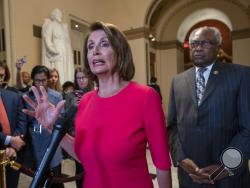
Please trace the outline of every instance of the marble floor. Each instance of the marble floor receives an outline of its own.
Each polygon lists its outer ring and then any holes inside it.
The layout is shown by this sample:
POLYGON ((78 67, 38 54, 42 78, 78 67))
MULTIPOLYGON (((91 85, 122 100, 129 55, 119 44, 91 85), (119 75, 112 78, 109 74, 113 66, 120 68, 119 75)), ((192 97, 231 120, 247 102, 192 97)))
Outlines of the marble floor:
MULTIPOLYGON (((67 159, 62 162, 62 169, 63 173, 72 176, 70 175, 74 175, 75 167, 73 160, 67 159)), ((30 184, 32 179, 29 177, 25 175, 21 174, 19 182, 19 184, 18 188, 28 188, 30 184)), ((152 162, 151 157, 149 152, 147 152, 148 165, 149 167, 150 173, 155 174, 155 169, 152 162)), ((176 168, 172 168, 172 174, 173 184, 173 188, 178 188, 178 184, 176 172, 176 168)), ((69 183, 65 183, 65 188, 76 188, 74 181, 69 183)), ((157 182, 155 178, 153 181, 154 185, 154 188, 158 188, 157 182)))

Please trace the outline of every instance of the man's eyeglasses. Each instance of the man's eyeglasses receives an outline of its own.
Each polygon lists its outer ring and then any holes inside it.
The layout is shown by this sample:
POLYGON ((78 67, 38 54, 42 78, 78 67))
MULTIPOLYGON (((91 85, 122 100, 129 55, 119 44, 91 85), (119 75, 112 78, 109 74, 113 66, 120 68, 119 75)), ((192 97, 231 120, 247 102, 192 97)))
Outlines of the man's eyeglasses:
POLYGON ((209 48, 214 45, 216 44, 216 43, 209 40, 205 40, 197 41, 199 40, 194 40, 190 42, 190 48, 192 48, 193 49, 198 47, 199 46, 203 48, 209 48))
POLYGON ((39 83, 43 84, 47 82, 49 80, 47 79, 34 79, 34 83, 39 84, 39 83))

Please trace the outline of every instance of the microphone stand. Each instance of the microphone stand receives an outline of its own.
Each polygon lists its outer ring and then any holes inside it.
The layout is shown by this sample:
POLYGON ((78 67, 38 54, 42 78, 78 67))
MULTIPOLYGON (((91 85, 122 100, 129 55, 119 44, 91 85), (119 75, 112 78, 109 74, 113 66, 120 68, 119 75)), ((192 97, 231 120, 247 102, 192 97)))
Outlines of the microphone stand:
POLYGON ((39 165, 35 173, 35 175, 31 183, 29 188, 37 188, 40 186, 41 186, 42 181, 46 178, 43 177, 47 177, 44 185, 47 186, 52 182, 50 180, 53 178, 49 176, 49 171, 48 171, 50 163, 56 151, 56 150, 65 134, 66 134, 67 129, 65 125, 64 118, 59 118, 59 120, 60 124, 56 124, 53 130, 50 143, 44 155, 42 160, 39 165))
POLYGON ((45 184, 41 187, 44 188, 50 188, 51 183, 52 185, 52 180, 54 175, 49 175, 44 183, 45 184))

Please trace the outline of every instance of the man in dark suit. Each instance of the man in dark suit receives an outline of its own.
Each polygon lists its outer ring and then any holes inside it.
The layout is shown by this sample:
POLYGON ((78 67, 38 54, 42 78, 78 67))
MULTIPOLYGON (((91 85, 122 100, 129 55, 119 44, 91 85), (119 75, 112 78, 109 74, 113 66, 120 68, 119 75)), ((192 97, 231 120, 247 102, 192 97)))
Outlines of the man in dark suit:
MULTIPOLYGON (((0 77, 1 75, 0 84, 0 100, 2 108, 0 108, 1 112, 0 113, 7 115, 8 123, 8 133, 6 133, 6 126, 2 125, 3 124, 7 125, 5 120, 5 124, 1 114, 0 126, 0 149, 6 149, 7 156, 12 157, 17 157, 17 162, 20 158, 19 153, 20 150, 25 144, 22 138, 25 134, 27 129, 26 124, 26 115, 21 111, 24 107, 22 97, 18 93, 11 91, 7 89, 3 89, 3 85, 4 79, 6 75, 7 66, 4 62, 0 62, 0 77)), ((6 172, 7 184, 7 188, 16 188, 18 183, 19 173, 7 166, 6 172)))
POLYGON ((190 56, 195 66, 173 78, 169 104, 168 119, 168 129, 172 159, 175 166, 178 166, 178 175, 180 188, 246 188, 250 186, 250 176, 248 166, 248 161, 250 154, 250 76, 249 67, 226 63, 219 62, 216 57, 220 47, 221 41, 221 35, 218 29, 211 27, 203 27, 197 29, 192 32, 189 39, 190 49, 190 56), (221 164, 220 157, 224 150, 229 147, 237 148, 241 152, 243 159, 242 165, 235 170, 224 170, 223 173, 214 180, 209 179, 209 175, 221 164))

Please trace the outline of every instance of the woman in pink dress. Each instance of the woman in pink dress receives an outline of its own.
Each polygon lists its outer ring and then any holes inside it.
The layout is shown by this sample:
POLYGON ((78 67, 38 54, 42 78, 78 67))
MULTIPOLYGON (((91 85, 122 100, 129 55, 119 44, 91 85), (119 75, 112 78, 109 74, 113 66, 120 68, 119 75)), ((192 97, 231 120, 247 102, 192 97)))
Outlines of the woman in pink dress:
MULTIPOLYGON (((90 26, 90 33, 85 42, 85 67, 88 77, 97 83, 97 89, 86 94, 81 101, 78 110, 76 120, 76 130, 75 134, 74 147, 77 158, 80 160, 85 169, 85 178, 83 184, 83 188, 153 188, 153 184, 148 169, 146 157, 146 145, 149 145, 150 150, 153 162, 156 167, 159 188, 171 188, 171 165, 169 153, 166 128, 164 115, 159 94, 150 87, 131 81, 134 75, 134 67, 131 50, 125 37, 117 27, 111 24, 107 24, 100 22, 96 22, 90 26)), ((36 113, 30 111, 25 113, 32 114, 39 119, 45 127, 51 128, 58 116, 60 108, 62 108, 63 103, 58 104, 55 108, 46 103, 46 92, 42 88, 42 95, 39 104, 33 104, 36 113)), ((72 147, 66 147, 68 151, 73 152, 72 147)), ((63 141, 68 140, 68 136, 66 136, 63 141)), ((23 97, 29 102, 26 97, 23 97)))

